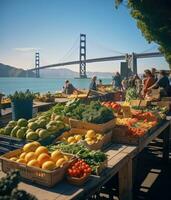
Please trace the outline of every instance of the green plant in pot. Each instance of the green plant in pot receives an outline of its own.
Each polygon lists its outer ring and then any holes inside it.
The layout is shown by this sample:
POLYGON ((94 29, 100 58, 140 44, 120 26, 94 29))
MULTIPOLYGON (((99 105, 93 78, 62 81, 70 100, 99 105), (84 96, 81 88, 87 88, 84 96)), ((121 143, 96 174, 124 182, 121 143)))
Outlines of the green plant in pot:
POLYGON ((25 91, 27 92, 25 92, 19 91, 21 92, 16 91, 13 95, 9 95, 9 97, 11 100, 12 114, 12 118, 13 120, 17 120, 21 118, 28 119, 32 118, 33 101, 34 97, 34 93, 33 93, 28 90, 25 91))

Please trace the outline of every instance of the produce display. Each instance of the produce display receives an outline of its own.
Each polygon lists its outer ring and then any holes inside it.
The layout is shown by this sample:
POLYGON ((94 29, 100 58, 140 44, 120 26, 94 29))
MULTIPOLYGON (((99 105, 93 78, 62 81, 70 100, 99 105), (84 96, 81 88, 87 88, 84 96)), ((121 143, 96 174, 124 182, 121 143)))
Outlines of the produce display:
POLYGON ((66 98, 67 96, 67 95, 61 92, 58 92, 54 94, 55 98, 66 98))
POLYGON ((79 134, 77 132, 76 134, 71 130, 72 131, 65 132, 61 135, 60 140, 61 141, 66 142, 70 144, 78 143, 82 141, 84 141, 88 144, 91 145, 97 143, 103 139, 104 137, 104 135, 100 133, 97 133, 93 130, 89 130, 85 132, 85 131, 79 134))
POLYGON ((144 119, 143 116, 145 115, 139 115, 141 114, 137 115, 136 114, 136 118, 116 118, 116 125, 121 126, 119 125, 126 126, 127 128, 127 132, 129 135, 136 136, 143 136, 149 129, 153 127, 157 124, 157 120, 156 117, 151 114, 149 118, 148 120, 148 118, 144 119))
POLYGON ((51 92, 49 92, 45 94, 41 94, 39 93, 35 94, 35 101, 46 102, 55 102, 55 98, 56 96, 55 95, 50 93, 51 92))
POLYGON ((102 163, 106 161, 107 159, 107 157, 105 153, 99 150, 97 151, 88 149, 88 148, 81 144, 73 144, 59 143, 61 144, 51 145, 48 147, 49 151, 53 151, 57 149, 61 150, 63 152, 75 155, 81 159, 82 159, 91 167, 92 171, 94 174, 98 174, 98 170, 102 163))
MULTIPOLYGON (((49 180, 52 180, 52 176, 59 178, 59 174, 62 175, 53 185, 62 180, 65 176, 69 183, 77 185, 81 185, 88 179, 91 174, 99 175, 102 170, 107 167, 107 163, 108 159, 106 154, 99 149, 106 146, 103 144, 110 144, 111 138, 118 137, 118 144, 120 138, 123 138, 123 144, 127 144, 127 139, 129 144, 140 145, 139 141, 143 141, 149 135, 145 133, 152 133, 152 128, 156 126, 163 119, 165 119, 167 108, 165 107, 151 106, 141 107, 138 103, 134 107, 132 102, 138 102, 133 100, 140 99, 136 89, 132 88, 129 88, 126 93, 126 101, 121 104, 111 101, 102 102, 94 101, 87 103, 81 99, 85 97, 85 94, 75 95, 79 98, 71 100, 64 105, 62 104, 58 104, 54 106, 48 111, 37 116, 29 120, 22 118, 16 121, 10 121, 5 127, 0 129, 0 134, 8 138, 14 137, 23 140, 25 145, 20 149, 18 149, 8 154, 1 159, 11 164, 21 166, 28 170, 27 173, 35 173, 32 171, 36 170, 37 178, 43 182, 41 172, 52 175, 49 180), (56 138, 55 142, 48 143, 48 146, 43 145, 42 140, 47 140, 51 137, 56 138), (72 122, 81 124, 79 128, 72 128, 78 126, 72 126, 72 122), (101 127, 108 126, 109 130, 102 132, 101 131, 101 127), (64 121, 69 121, 71 128, 64 121), (100 129, 93 128, 100 125, 100 129), (130 113, 130 115, 125 115, 125 113, 130 113), (115 126, 110 127, 110 123, 115 126), (55 172, 58 176, 54 175, 55 172)), ((15 171, 7 175, 7 177, 0 180, 0 198, 8 193, 9 196, 5 197, 6 199, 17 200, 21 198, 27 200, 36 200, 36 198, 25 192, 14 188, 16 188, 19 182, 19 173, 15 171)), ((30 99, 32 100, 36 95, 28 91, 24 92, 17 92, 9 98, 13 101, 30 99)), ((37 94, 35 100, 47 102, 53 102, 57 96, 62 97, 62 93, 54 94, 48 93, 43 95, 37 94)), ((108 87, 104 87, 105 91, 114 90, 109 85, 108 87)), ((73 94, 72 98, 76 98, 73 94)))
POLYGON ((91 173, 91 168, 84 160, 78 159, 77 161, 71 164, 67 171, 68 175, 74 177, 80 178, 86 176, 91 173))
POLYGON ((70 99, 79 98, 77 99, 82 98, 86 98, 87 96, 87 94, 72 94, 67 97, 70 99))
POLYGON ((55 113, 58 115, 60 115, 87 122, 89 122, 97 124, 101 124, 109 121, 113 119, 114 117, 112 110, 104 106, 102 106, 100 102, 95 101, 91 101, 91 103, 89 104, 85 104, 80 101, 82 100, 76 99, 73 100, 68 102, 65 106, 60 104, 53 107, 49 112, 55 113))
POLYGON ((11 102, 11 100, 9 98, 5 97, 3 97, 1 101, 1 104, 10 104, 11 102))
POLYGON ((134 115, 136 115, 140 113, 144 113, 143 116, 143 118, 147 117, 145 118, 149 119, 149 117, 155 117, 159 120, 161 119, 165 119, 166 115, 167 111, 168 113, 168 108, 166 107, 153 106, 149 106, 145 108, 138 107, 132 106, 133 111, 132 109, 133 116, 134 115), (137 109, 137 113, 136 111, 137 109))
POLYGON ((126 91, 126 95, 125 100, 129 102, 131 100, 141 99, 140 98, 140 96, 136 89, 137 88, 128 88, 126 91))
POLYGON ((44 170, 47 170, 52 171, 60 167, 60 168, 62 167, 69 161, 70 157, 70 156, 65 155, 61 152, 58 150, 56 150, 50 153, 46 146, 41 146, 39 142, 35 141, 34 142, 28 143, 23 146, 22 151, 21 153, 15 156, 10 157, 9 159, 12 161, 24 164, 30 167, 35 167, 40 168, 44 170))
POLYGON ((115 89, 112 85, 101 85, 103 86, 98 86, 98 90, 102 92, 117 92, 118 91, 116 87, 115 89))
POLYGON ((108 102, 103 102, 101 103, 102 105, 112 109, 115 111, 113 112, 117 112, 116 113, 120 111, 121 109, 121 105, 118 103, 111 101, 106 101, 108 102))
POLYGON ((55 118, 52 116, 43 115, 31 119, 29 120, 24 119, 20 119, 17 121, 10 121, 7 125, 6 127, 0 129, 0 134, 18 138, 21 139, 25 139, 29 141, 32 140, 37 140, 46 138, 51 136, 59 132, 60 130, 65 129, 66 125, 65 124, 62 120, 60 116, 56 116, 55 118))
POLYGON ((3 200, 36 200, 38 199, 34 196, 26 192, 27 191, 17 189, 17 187, 20 181, 20 178, 19 171, 15 170, 10 172, 6 175, 6 177, 1 178, 0 183, 0 199, 3 200))

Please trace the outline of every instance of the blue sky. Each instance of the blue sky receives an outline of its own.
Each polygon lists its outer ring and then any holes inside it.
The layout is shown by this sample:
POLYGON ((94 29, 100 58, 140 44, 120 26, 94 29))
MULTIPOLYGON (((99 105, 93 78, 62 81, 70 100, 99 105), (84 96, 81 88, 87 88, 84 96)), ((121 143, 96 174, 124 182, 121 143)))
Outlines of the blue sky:
MULTIPOLYGON (((120 55, 118 52, 123 53, 129 53, 133 52, 140 53, 150 49, 153 51, 157 50, 157 45, 153 43, 150 44, 145 40, 140 31, 136 26, 136 22, 131 17, 128 10, 122 5, 117 11, 114 6, 114 0, 0 0, 0 62, 27 69, 34 66, 34 54, 37 49, 40 53, 41 59, 41 65, 53 64, 61 61, 78 60, 79 44, 79 34, 84 32, 87 36, 87 58, 120 55), (73 46, 72 51, 68 51, 73 46)), ((151 59, 143 59, 138 61, 138 72, 141 72, 147 68, 155 67, 159 69, 168 69, 169 67, 164 58, 153 58, 151 59)), ((106 62, 102 63, 87 64, 88 71, 109 71, 111 72, 119 70, 119 62, 106 62)), ((68 68, 78 72, 78 66, 72 66, 68 68)))

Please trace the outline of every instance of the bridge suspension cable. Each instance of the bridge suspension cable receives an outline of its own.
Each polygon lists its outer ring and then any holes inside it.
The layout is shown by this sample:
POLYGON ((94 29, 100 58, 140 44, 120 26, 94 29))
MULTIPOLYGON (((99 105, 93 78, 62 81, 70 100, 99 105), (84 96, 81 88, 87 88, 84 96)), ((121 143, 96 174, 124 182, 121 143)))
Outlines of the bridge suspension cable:
POLYGON ((73 52, 74 50, 75 52, 75 49, 79 48, 79 42, 78 44, 79 38, 78 36, 76 39, 69 50, 68 50, 64 56, 58 60, 58 62, 66 60, 66 58, 70 56, 73 52))
POLYGON ((149 52, 153 50, 156 50, 157 46, 158 45, 153 45, 153 46, 139 53, 145 53, 149 52))
POLYGON ((108 47, 103 44, 100 43, 90 39, 92 44, 97 45, 95 46, 99 46, 97 47, 105 50, 105 51, 112 52, 117 54, 124 55, 127 53, 125 52, 121 52, 108 47))

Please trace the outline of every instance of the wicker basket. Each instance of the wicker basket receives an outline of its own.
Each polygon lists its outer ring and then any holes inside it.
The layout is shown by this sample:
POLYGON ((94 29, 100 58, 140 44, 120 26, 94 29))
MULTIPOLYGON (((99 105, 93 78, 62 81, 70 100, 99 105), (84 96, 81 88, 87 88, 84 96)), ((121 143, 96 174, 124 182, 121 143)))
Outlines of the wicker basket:
POLYGON ((72 119, 69 120, 69 121, 71 128, 85 129, 88 130, 92 129, 93 130, 96 132, 99 132, 104 133, 108 131, 113 129, 115 126, 115 120, 113 119, 107 122, 102 124, 98 124, 90 123, 78 120, 72 119))
MULTIPOLYGON (((30 167, 24 164, 9 160, 9 158, 13 157, 17 157, 22 153, 22 149, 18 149, 7 153, 0 157, 0 159, 2 162, 2 171, 6 173, 14 169, 18 169, 20 172, 21 177, 35 183, 37 183, 44 186, 51 187, 58 183, 59 182, 63 179, 66 171, 69 166, 69 164, 73 161, 74 157, 72 155, 70 158, 70 162, 66 163, 62 168, 58 168, 52 171, 45 170, 35 167, 30 167)), ((66 155, 68 155, 67 153, 66 155)))

